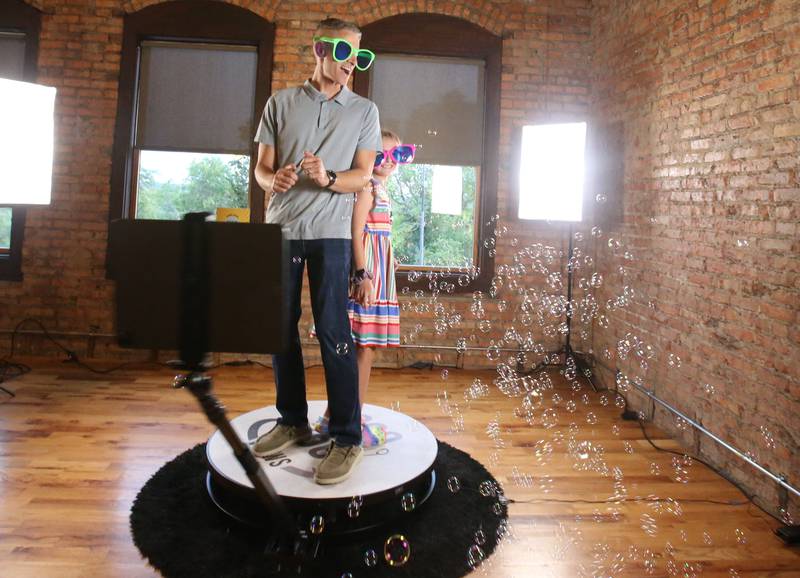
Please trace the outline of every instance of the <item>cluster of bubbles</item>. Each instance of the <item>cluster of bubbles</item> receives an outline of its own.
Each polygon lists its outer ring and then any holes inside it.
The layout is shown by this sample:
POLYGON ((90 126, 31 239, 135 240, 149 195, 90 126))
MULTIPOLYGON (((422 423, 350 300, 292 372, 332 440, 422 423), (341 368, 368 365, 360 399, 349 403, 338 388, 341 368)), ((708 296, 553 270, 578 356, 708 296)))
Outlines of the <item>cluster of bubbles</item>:
MULTIPOLYGON (((643 482, 631 482, 611 455, 640 461, 644 446, 635 446, 629 438, 633 430, 621 422, 610 424, 611 441, 603 440, 604 418, 611 412, 629 408, 627 400, 638 392, 656 393, 656 386, 665 381, 664 370, 681 380, 691 375, 680 355, 688 355, 679 343, 662 345, 653 334, 638 332, 619 319, 656 312, 659 303, 634 287, 636 254, 621 237, 607 237, 600 227, 573 232, 571 256, 563 247, 517 239, 495 215, 484 224, 495 232, 484 240, 483 249, 493 257, 501 246, 505 256, 485 288, 468 292, 483 272, 470 261, 447 269, 408 272, 408 285, 400 287, 404 345, 432 341, 450 347, 460 356, 476 351, 497 374, 489 381, 476 378, 464 387, 449 369, 441 369, 436 398, 440 412, 448 418, 446 432, 454 437, 466 433, 465 413, 472 408, 489 415, 483 434, 488 441, 489 464, 500 465, 504 453, 519 449, 515 437, 506 437, 510 417, 532 427, 535 437, 524 443, 524 460, 514 464, 508 481, 521 491, 547 500, 557 489, 557 468, 563 459, 575 471, 596 476, 607 503, 574 521, 558 521, 551 556, 557 562, 579 559, 578 576, 655 575, 689 578, 704 572, 701 563, 687 561, 672 544, 687 544, 690 536, 680 523, 686 514, 675 498, 636 494, 643 482), (606 523, 627 518, 637 525, 646 548, 634 545, 624 548, 609 542, 586 543, 581 525, 587 522, 606 523), (574 347, 594 356, 598 363, 615 369, 614 392, 593 392, 588 384, 593 372, 558 350, 568 333, 574 347), (488 405, 493 388, 513 401, 513 416, 505 416, 488 405), (550 373, 530 370, 547 364, 560 364, 568 389, 556 388, 550 373), (611 256, 607 270, 597 268, 598 250, 611 256), (605 337, 595 352, 592 331, 605 337), (465 299, 442 299, 457 292, 466 295, 465 299), (643 510, 625 510, 641 500, 643 510), (571 273, 573 292, 566 292, 571 273)), ((694 461, 689 455, 651 458, 644 462, 651 476, 661 483, 687 484, 691 480, 694 461)), ((489 544, 484 528, 478 528, 465 554, 469 568, 487 567, 489 544)), ((392 535, 384 546, 384 558, 389 565, 405 565, 411 549, 403 535, 392 535)), ((501 517, 505 514, 504 491, 494 481, 484 481, 476 487, 492 512, 501 517)), ((777 446, 774 431, 764 424, 757 431, 759 446, 773 451, 777 446)), ((463 490, 460 478, 444 475, 446 490, 457 499, 463 490)), ((706 401, 717 396, 715 385, 701 382, 694 385, 706 401)), ((400 501, 403 512, 413 512, 416 506, 413 494, 404 494, 400 501)), ((679 416, 670 423, 676 431, 689 431, 693 425, 679 416)), ((364 565, 374 567, 380 558, 373 549, 364 552, 364 565)), ((749 541, 745 531, 737 527, 733 540, 741 546, 749 541)), ((642 407, 635 415, 644 422, 652 418, 653 408, 642 407)), ((705 530, 699 537, 707 547, 715 544, 710 533, 705 530)), ((357 516, 361 504, 348 509, 348 515, 357 516)), ((793 521, 788 511, 780 511, 785 523, 793 521)), ((746 248, 747 240, 740 238, 735 245, 746 248)), ((504 537, 510 533, 510 526, 502 524, 504 537)), ((600 203, 607 201, 602 193, 595 199, 600 203)), ((739 575, 731 567, 730 577, 739 575)))

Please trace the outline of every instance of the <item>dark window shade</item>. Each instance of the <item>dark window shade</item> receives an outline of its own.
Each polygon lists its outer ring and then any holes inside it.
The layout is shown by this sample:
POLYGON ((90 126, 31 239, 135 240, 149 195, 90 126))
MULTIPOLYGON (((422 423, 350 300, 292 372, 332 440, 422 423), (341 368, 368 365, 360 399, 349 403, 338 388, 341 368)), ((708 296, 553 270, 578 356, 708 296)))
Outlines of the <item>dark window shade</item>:
POLYGON ((0 77, 15 80, 22 80, 24 73, 26 41, 25 34, 21 33, 7 32, 0 32, 0 77))
POLYGON ((405 142, 419 145, 415 162, 425 164, 481 166, 483 159, 484 103, 484 62, 470 59, 397 55, 381 55, 375 62, 371 76, 370 96, 379 108, 381 126, 397 132, 405 142))
POLYGON ((250 155, 254 130, 252 125, 256 85, 257 51, 255 47, 169 42, 146 42, 141 45, 140 81, 136 146, 145 149, 196 151, 250 155))

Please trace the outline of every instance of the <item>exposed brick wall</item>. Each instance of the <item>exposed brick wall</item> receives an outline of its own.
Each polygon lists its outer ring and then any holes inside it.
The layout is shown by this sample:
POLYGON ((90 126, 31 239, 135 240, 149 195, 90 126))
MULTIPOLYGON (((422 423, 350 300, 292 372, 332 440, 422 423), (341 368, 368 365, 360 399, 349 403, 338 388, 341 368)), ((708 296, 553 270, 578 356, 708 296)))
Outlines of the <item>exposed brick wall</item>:
MULTIPOLYGON (((504 37, 498 211, 511 231, 497 238, 497 267, 512 265, 519 248, 540 242, 566 252, 564 229, 552 224, 525 226, 510 220, 514 129, 528 122, 581 119, 591 111, 599 118, 624 121, 626 136, 625 224, 596 238, 583 229, 583 250, 594 257, 606 282, 595 293, 600 306, 633 287, 632 305, 604 312, 610 323, 595 322, 593 339, 589 327, 580 324, 575 342, 580 349, 591 349, 605 366, 598 374, 610 384, 616 367, 656 388, 656 392, 719 435, 758 456, 766 466, 788 474, 800 471, 798 452, 798 257, 798 174, 800 17, 796 0, 717 2, 698 0, 654 0, 646 2, 595 0, 416 2, 398 5, 372 1, 316 2, 235 2, 276 23, 273 90, 296 84, 308 75, 314 63, 306 43, 317 20, 333 14, 365 24, 401 11, 449 13, 480 25, 504 37), (628 332, 654 347, 656 355, 645 372, 632 351, 626 361, 616 358, 617 342, 628 332), (775 437, 775 449, 767 448, 761 425, 775 437), (681 367, 669 367, 668 353, 681 357, 681 367), (614 252, 607 246, 609 236, 622 244, 614 252), (624 264, 628 272, 623 281, 617 268, 624 264)), ((9 328, 28 315, 59 331, 113 333, 112 287, 104 275, 110 171, 123 15, 155 2, 108 0, 36 0, 35 5, 44 11, 39 64, 41 81, 59 88, 53 204, 29 210, 23 260, 24 282, 0 284, 0 328, 9 328)), ((439 301, 465 318, 461 327, 438 336, 433 329, 433 312, 402 311, 403 335, 423 324, 417 343, 454 343, 458 337, 476 335, 475 344, 486 345, 519 319, 519 297, 506 287, 501 295, 511 306, 501 312, 496 301, 486 300, 486 314, 493 326, 484 334, 469 311, 471 297, 440 296, 439 301)), ((775 488, 703 440, 703 453, 775 504, 775 488)), ((95 356, 126 357, 109 339, 97 339, 95 356)), ((41 338, 22 340, 24 351, 49 354, 57 351, 41 338)), ((381 361, 402 364, 436 354, 392 353, 381 361)), ((533 336, 548 349, 561 342, 537 329, 533 336)), ((87 339, 62 338, 80 354, 87 353, 87 339)), ((543 277, 528 274, 521 284, 541 290, 543 277)), ((677 435, 687 436, 659 411, 657 420, 677 435)), ((490 364, 483 354, 467 356, 467 365, 490 364)), ((441 363, 453 363, 454 354, 441 354, 441 363)), ((639 396, 630 395, 635 407, 645 407, 639 396)), ((413 310, 417 300, 400 297, 413 310)))
MULTIPOLYGON (((42 0, 36 5, 44 11, 39 65, 41 81, 59 88, 56 132, 57 144, 52 205, 30 210, 26 230, 22 283, 0 285, 6 306, 0 312, 0 328, 10 328, 25 316, 37 317, 51 329, 87 333, 93 325, 102 333, 113 333, 112 286, 104 277, 110 171, 123 14, 156 3, 152 1, 70 1, 42 0)), ((589 100, 589 0, 537 2, 496 2, 475 0, 468 2, 416 2, 399 5, 377 2, 235 2, 276 23, 273 91, 302 82, 314 68, 308 40, 318 20, 335 15, 364 24, 405 11, 441 13, 469 20, 503 37, 502 106, 498 208, 502 214, 508 210, 513 132, 521 124, 553 118, 585 117, 589 100)), ((515 313, 512 305, 503 313, 487 300, 486 312, 493 325, 487 333, 477 330, 478 321, 469 312, 471 296, 448 296, 443 292, 439 301, 465 318, 461 327, 439 336, 433 330, 433 311, 416 313, 417 299, 400 297, 407 304, 402 316, 402 331, 407 337, 419 323, 424 327, 413 342, 454 344, 459 336, 477 335, 472 345, 488 345, 491 339, 498 339, 515 313)), ((546 237, 531 229, 497 239, 497 266, 509 261, 516 250, 510 244, 518 236, 520 246, 536 241, 560 246, 562 239, 559 227, 548 227, 546 237)), ((394 365, 435 357, 435 353, 393 352, 378 361, 394 365)), ((25 351, 38 353, 58 351, 41 338, 23 338, 18 345, 25 351)), ((94 351, 95 356, 130 356, 117 350, 109 339, 98 339, 94 351)), ((80 354, 87 354, 87 340, 62 338, 80 354)), ((489 365, 483 353, 467 355, 467 365, 489 365)), ((311 323, 308 304, 300 328, 306 333, 311 323)), ((443 363, 455 362, 455 354, 443 353, 439 359, 443 363)), ((314 346, 306 348, 311 363, 319 358, 314 346)), ((547 342, 554 348, 559 342, 553 338, 547 342)))
MULTIPOLYGON (((594 350, 608 368, 600 372, 604 381, 614 384, 614 367, 641 380, 663 398, 776 473, 787 474, 794 485, 800 484, 800 350, 798 346, 800 179, 798 172, 800 117, 800 4, 794 0, 728 2, 671 0, 646 2, 594 2, 592 33, 594 50, 593 113, 603 118, 625 122, 625 224, 605 232, 598 248, 598 262, 607 280, 597 296, 601 304, 620 295, 625 285, 634 288, 633 304, 606 313, 611 324, 594 332, 594 350), (634 351, 621 361, 616 345, 628 332, 656 350, 646 371, 634 351), (609 237, 622 244, 618 249, 608 248, 609 237), (680 366, 670 361, 669 354, 680 356, 680 366), (617 269, 622 264, 628 273, 623 277, 617 269)), ((699 444, 702 454, 761 495, 774 510, 778 502, 775 484, 705 438, 691 438, 691 431, 660 409, 656 421, 689 444, 699 444)), ((641 394, 631 394, 635 409, 649 409, 641 394)))

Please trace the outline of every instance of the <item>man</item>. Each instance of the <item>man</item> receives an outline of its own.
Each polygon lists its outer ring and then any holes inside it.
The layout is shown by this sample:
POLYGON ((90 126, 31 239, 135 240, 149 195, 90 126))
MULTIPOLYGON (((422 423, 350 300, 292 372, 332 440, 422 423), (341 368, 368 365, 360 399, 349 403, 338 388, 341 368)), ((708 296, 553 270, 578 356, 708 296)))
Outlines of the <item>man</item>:
POLYGON ((355 24, 329 18, 320 23, 312 40, 316 63, 313 76, 301 86, 273 93, 266 106, 255 139, 260 145, 255 177, 266 193, 266 222, 281 224, 291 249, 288 307, 290 318, 290 346, 284 354, 273 356, 278 410, 281 416, 277 426, 254 442, 253 452, 260 456, 273 454, 312 437, 308 421, 304 367, 298 328, 303 270, 307 264, 313 315, 324 367, 330 412, 329 432, 333 439, 327 454, 316 469, 315 482, 330 485, 347 479, 363 456, 357 367, 347 310, 351 256, 351 222, 354 193, 361 190, 370 178, 381 139, 377 107, 372 102, 351 92, 346 85, 356 65, 363 70, 371 64, 375 54, 360 48, 361 31, 355 24))

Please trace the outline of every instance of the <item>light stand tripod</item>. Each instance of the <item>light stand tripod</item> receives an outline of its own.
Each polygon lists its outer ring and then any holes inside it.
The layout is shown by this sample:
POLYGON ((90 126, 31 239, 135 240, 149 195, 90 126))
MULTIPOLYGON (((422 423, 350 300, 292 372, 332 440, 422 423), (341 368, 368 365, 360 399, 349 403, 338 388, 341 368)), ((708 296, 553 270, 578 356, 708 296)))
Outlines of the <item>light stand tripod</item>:
POLYGON ((534 374, 553 367, 567 369, 574 364, 575 370, 587 378, 594 391, 598 391, 591 367, 591 360, 590 355, 573 349, 571 344, 572 318, 573 314, 572 305, 574 266, 574 242, 573 227, 570 222, 568 232, 569 236, 568 247, 567 278, 567 295, 566 318, 567 331, 564 347, 555 351, 548 352, 544 361, 536 365, 531 369, 522 373, 529 374, 534 374), (550 361, 554 356, 558 357, 563 356, 563 360, 556 363, 550 361))

